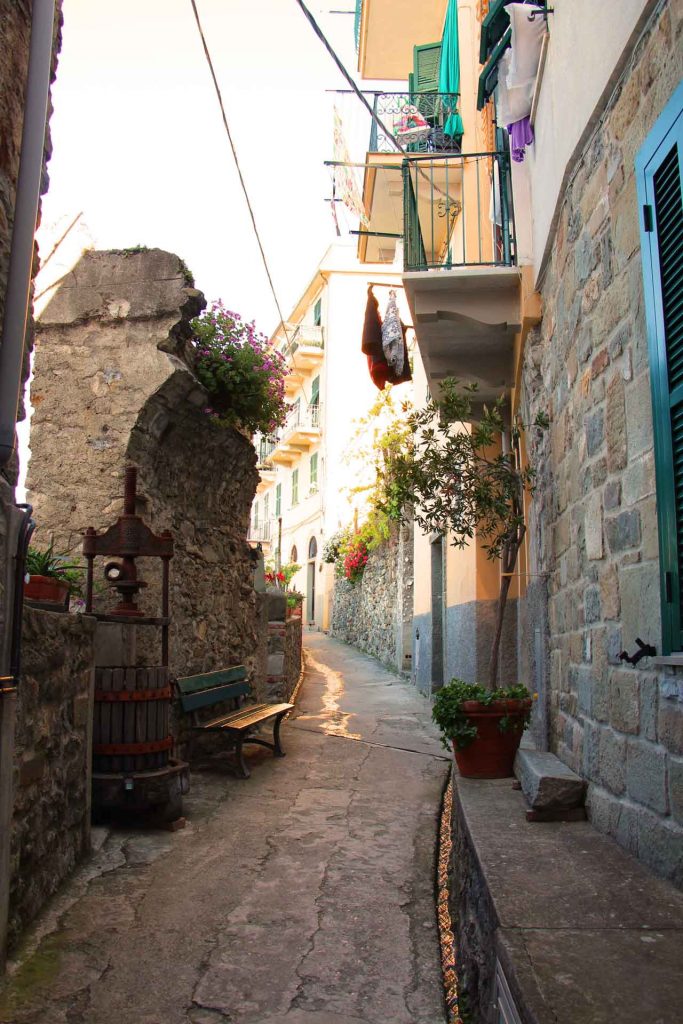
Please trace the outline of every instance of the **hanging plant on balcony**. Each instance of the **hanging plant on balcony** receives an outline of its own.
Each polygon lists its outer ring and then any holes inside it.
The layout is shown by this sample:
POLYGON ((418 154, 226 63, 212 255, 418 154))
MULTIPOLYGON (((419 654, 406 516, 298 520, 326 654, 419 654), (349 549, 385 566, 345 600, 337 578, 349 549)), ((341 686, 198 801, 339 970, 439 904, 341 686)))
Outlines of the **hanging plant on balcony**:
POLYGON ((219 425, 238 427, 251 432, 271 433, 285 423, 284 381, 288 372, 283 355, 269 346, 267 337, 257 332, 253 322, 247 323, 237 313, 227 310, 220 301, 213 303, 209 309, 192 321, 195 349, 195 374, 209 394, 210 402, 204 412, 219 425))

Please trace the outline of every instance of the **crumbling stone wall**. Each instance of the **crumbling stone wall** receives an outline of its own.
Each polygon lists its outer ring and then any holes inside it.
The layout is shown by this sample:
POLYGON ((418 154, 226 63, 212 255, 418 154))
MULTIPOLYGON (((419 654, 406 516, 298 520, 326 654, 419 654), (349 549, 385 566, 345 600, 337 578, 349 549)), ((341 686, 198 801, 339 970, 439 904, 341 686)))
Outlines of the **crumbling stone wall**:
POLYGON ((407 525, 394 533, 389 540, 370 553, 361 580, 354 584, 339 578, 335 579, 332 604, 330 635, 354 646, 376 658, 392 670, 399 672, 410 671, 411 631, 413 603, 413 559, 412 526, 407 525))
POLYGON ((90 848, 90 769, 92 714, 92 671, 95 622, 94 618, 42 611, 25 607, 23 629, 23 674, 17 697, 16 736, 14 775, 14 808, 11 831, 11 867, 8 941, 10 946, 90 848))
MULTIPOLYGON (((158 250, 143 251, 86 253, 41 316, 37 331, 29 487, 39 529, 37 541, 54 535, 56 546, 78 553, 83 530, 91 524, 100 529, 111 524, 122 511, 123 473, 126 463, 138 465, 139 511, 155 533, 169 528, 175 540, 175 555, 171 565, 171 673, 183 676, 242 662, 253 668, 257 644, 254 572, 245 538, 251 503, 256 487, 255 452, 248 438, 236 431, 216 427, 203 413, 207 397, 190 370, 189 321, 205 304, 178 256, 158 250)), ((159 592, 154 566, 141 564, 142 575, 151 582, 140 606, 158 610, 159 592)), ((143 661, 158 661, 158 647, 139 628, 137 653, 143 661)))
POLYGON ((525 422, 543 407, 553 422, 538 450, 539 476, 530 522, 531 572, 548 574, 550 654, 550 747, 570 766, 589 780, 588 803, 591 820, 661 874, 674 879, 680 870, 680 851, 683 844, 683 686, 646 660, 633 669, 618 659, 622 649, 633 652, 637 636, 661 649, 659 570, 652 418, 634 157, 681 78, 682 28, 673 4, 665 5, 638 46, 620 84, 579 159, 564 197, 550 261, 542 286, 544 315, 541 326, 528 341, 524 371, 525 422))

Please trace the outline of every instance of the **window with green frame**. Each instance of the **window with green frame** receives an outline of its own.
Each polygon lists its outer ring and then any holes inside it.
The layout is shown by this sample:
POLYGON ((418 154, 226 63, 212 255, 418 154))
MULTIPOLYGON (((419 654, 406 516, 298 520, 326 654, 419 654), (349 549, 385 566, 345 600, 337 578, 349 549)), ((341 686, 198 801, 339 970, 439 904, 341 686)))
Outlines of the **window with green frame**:
POLYGON ((298 488, 299 480, 299 470, 295 469, 292 473, 291 483, 292 487, 292 498, 291 503, 293 507, 297 505, 299 500, 298 488))
POLYGON ((281 515, 282 509, 282 486, 279 482, 276 486, 275 495, 275 515, 278 519, 281 515))
POLYGON ((681 188, 683 169, 683 82, 675 92, 646 139, 635 161, 640 213, 641 244, 652 400, 660 563, 663 654, 683 651, 683 206, 681 188))
POLYGON ((318 485, 318 453, 316 452, 310 456, 310 492, 313 493, 317 491, 318 485))
POLYGON ((320 326, 322 322, 322 298, 318 298, 314 305, 313 312, 313 322, 314 326, 320 326))

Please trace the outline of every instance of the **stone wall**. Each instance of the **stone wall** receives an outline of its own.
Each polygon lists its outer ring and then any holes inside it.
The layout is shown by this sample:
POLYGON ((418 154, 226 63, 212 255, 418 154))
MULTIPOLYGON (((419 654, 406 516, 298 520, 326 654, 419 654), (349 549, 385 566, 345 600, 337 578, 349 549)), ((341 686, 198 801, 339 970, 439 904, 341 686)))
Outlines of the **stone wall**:
POLYGON ((92 669, 95 620, 88 617, 26 609, 23 615, 23 673, 17 696, 14 780, 14 808, 11 831, 9 938, 10 946, 90 848, 90 763, 92 716, 92 669))
POLYGON ((332 602, 330 635, 371 655, 396 672, 411 671, 411 638, 413 595, 413 548, 412 525, 406 525, 394 533, 388 541, 370 553, 361 580, 353 584, 344 579, 335 578, 332 602))
MULTIPOLYGON (((683 67, 683 26, 675 3, 663 5, 633 54, 632 59, 579 159, 564 196, 550 263, 542 283, 543 323, 529 339, 525 355, 523 397, 525 422, 542 408, 550 414, 551 427, 532 455, 540 469, 530 522, 531 573, 548 573, 548 614, 550 645, 549 740, 551 749, 589 781, 588 803, 591 821, 663 875, 680 880, 680 852, 683 842, 683 687, 646 660, 633 669, 618 660, 623 649, 633 653, 637 636, 661 649, 658 544, 653 455, 653 437, 634 157, 680 80, 683 67)), ((532 610, 525 628, 542 625, 532 610)))
MULTIPOLYGON (((45 543, 53 534, 57 547, 78 553, 83 529, 90 525, 100 529, 110 525, 122 511, 123 474, 126 463, 138 465, 138 510, 155 533, 170 529, 176 544, 171 568, 171 630, 170 661, 172 674, 187 675, 242 662, 255 670, 257 657, 257 619, 253 564, 245 541, 251 502, 256 488, 255 452, 248 438, 236 431, 216 427, 203 413, 207 396, 190 371, 189 320, 205 305, 180 258, 160 250, 86 253, 43 313, 37 330, 29 486, 38 526, 36 543, 45 543)), ((156 566, 141 564, 142 575, 151 583, 140 604, 151 611, 159 606, 156 566)), ((138 656, 141 661, 158 661, 158 647, 138 628, 138 656)))

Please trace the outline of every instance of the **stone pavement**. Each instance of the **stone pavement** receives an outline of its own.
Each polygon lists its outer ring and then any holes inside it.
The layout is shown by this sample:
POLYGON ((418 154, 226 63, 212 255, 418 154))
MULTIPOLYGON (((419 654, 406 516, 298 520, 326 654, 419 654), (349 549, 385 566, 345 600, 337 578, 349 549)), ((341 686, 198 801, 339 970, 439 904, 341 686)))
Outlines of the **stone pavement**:
POLYGON ((444 1013, 433 893, 436 836, 441 794, 449 766, 431 723, 428 703, 410 687, 369 658, 321 634, 306 635, 306 671, 295 716, 283 727, 284 761, 256 748, 248 753, 254 768, 250 780, 237 780, 220 761, 194 776, 186 804, 187 828, 176 833, 115 830, 98 834, 99 848, 50 905, 22 948, 0 995, 0 1023, 7 1024, 444 1024, 444 1013))

